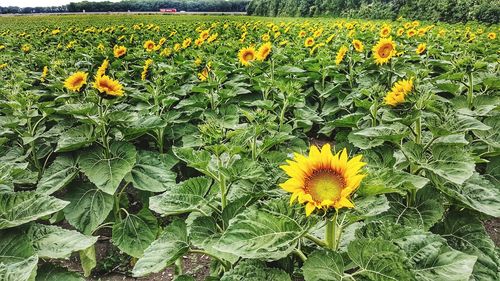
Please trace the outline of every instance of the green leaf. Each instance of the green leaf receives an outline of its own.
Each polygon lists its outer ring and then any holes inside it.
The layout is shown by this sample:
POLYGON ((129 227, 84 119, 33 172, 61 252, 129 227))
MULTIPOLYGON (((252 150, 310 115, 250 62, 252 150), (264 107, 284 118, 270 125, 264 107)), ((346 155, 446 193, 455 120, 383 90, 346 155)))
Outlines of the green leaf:
POLYGON ((249 208, 230 221, 230 224, 214 248, 220 251, 229 253, 246 258, 261 258, 269 260, 276 260, 285 257, 292 252, 296 245, 298 240, 305 231, 299 223, 292 217, 285 213, 267 209, 263 209, 249 208))
POLYGON ((210 162, 211 158, 210 153, 204 150, 196 151, 192 148, 188 147, 177 148, 179 147, 173 147, 173 151, 176 157, 183 161, 187 163, 187 165, 196 169, 204 173, 208 172, 208 166, 210 162))
POLYGON ((450 280, 463 281, 468 281, 470 278, 474 264, 476 261, 477 257, 465 254, 461 252, 444 247, 442 247, 441 251, 434 253, 426 258, 423 263, 418 265, 417 269, 413 270, 418 280, 429 281, 446 281, 450 280))
POLYGON ((64 201, 50 196, 32 192, 4 192, 0 194, 0 229, 3 229, 18 226, 56 212, 64 208, 69 202, 64 201))
POLYGON ((206 196, 208 193, 212 184, 212 180, 205 177, 198 177, 194 178, 191 178, 183 182, 176 185, 166 192, 156 196, 150 197, 150 209, 164 216, 179 214, 195 211, 203 205, 207 204, 206 196))
POLYGON ((341 255, 337 252, 326 250, 318 250, 309 255, 302 268, 305 281, 342 281, 344 277, 344 272, 345 268, 343 259, 341 255))
POLYGON ((410 226, 427 230, 428 229, 442 218, 444 211, 443 203, 439 200, 439 196, 429 188, 424 188, 418 192, 414 203, 409 205, 402 196, 396 195, 389 196, 389 203, 390 207, 389 210, 376 217, 377 219, 407 226, 410 226))
POLYGON ((83 124, 72 128, 62 133, 59 137, 58 144, 57 142, 56 152, 64 152, 73 151, 91 145, 95 141, 95 137, 93 133, 93 126, 87 124, 83 124))
POLYGON ((42 258, 50 258, 57 259, 61 258, 68 259, 72 252, 73 252, 85 249, 91 246, 97 241, 97 237, 87 236, 76 231, 63 229, 57 226, 37 224, 33 224, 30 228, 28 234, 33 244, 36 253, 42 258))
POLYGON ((95 245, 93 245, 88 248, 80 251, 79 252, 80 261, 83 271, 84 271, 84 275, 85 277, 89 277, 93 268, 95 268, 97 264, 96 257, 95 249, 95 245))
POLYGON ((160 237, 156 240, 144 251, 144 255, 138 260, 132 271, 133 277, 141 277, 151 273, 155 273, 174 263, 177 259, 189 250, 189 245, 186 225, 183 221, 177 220, 166 227, 160 237))
POLYGON ((347 211, 346 216, 349 222, 354 222, 366 219, 375 216, 388 210, 389 208, 389 203, 387 199, 383 194, 379 196, 359 197, 354 198, 354 208, 347 211))
POLYGON ((500 181, 499 181, 493 177, 489 177, 483 176, 476 172, 474 172, 472 176, 461 185, 450 183, 438 183, 436 186, 440 191, 463 204, 469 208, 494 217, 500 217, 500 181))
POLYGON ((195 219, 190 226, 189 230, 189 234, 190 240, 192 245, 198 248, 202 249, 210 254, 231 262, 234 263, 238 260, 238 256, 233 255, 228 253, 221 252, 213 248, 214 244, 220 239, 221 235, 221 230, 217 226, 215 219, 209 216, 200 216, 195 219))
POLYGON ((0 280, 4 281, 18 281, 33 280, 36 273, 36 269, 38 261, 38 258, 35 253, 30 241, 27 236, 20 234, 25 230, 16 228, 17 229, 12 229, 0 230, 0 280))
POLYGON ((110 145, 110 153, 109 157, 106 156, 104 148, 96 146, 83 152, 80 158, 79 163, 81 169, 89 179, 93 183, 100 189, 108 194, 113 195, 123 179, 132 169, 135 165, 137 152, 134 145, 124 142, 115 142, 110 145))
POLYGON ((160 154, 156 152, 141 150, 139 150, 137 154, 137 160, 132 170, 125 178, 126 181, 131 182, 134 187, 141 190, 156 192, 162 192, 168 189, 169 185, 175 184, 176 174, 170 170, 173 160, 171 156, 164 154, 160 154))
POLYGON ((481 221, 470 212, 458 212, 454 211, 447 214, 443 222, 436 225, 433 229, 434 232, 439 234, 446 239, 449 245, 453 248, 464 253, 477 257, 477 262, 476 262, 472 273, 474 280, 482 280, 489 281, 500 280, 500 273, 498 269, 500 265, 500 261, 496 251, 497 250, 493 242, 487 234, 481 221))
POLYGON ((86 280, 77 273, 78 272, 73 272, 69 271, 64 268, 52 265, 47 263, 37 270, 37 275, 35 280, 38 281, 84 281, 86 280))
POLYGON ((137 215, 131 214, 127 214, 125 218, 113 225, 112 234, 112 242, 122 251, 133 257, 140 258, 145 250, 155 239, 157 235, 158 229, 157 221, 153 214, 148 209, 142 209, 137 215))
POLYGON ((411 190, 418 190, 424 187, 429 181, 428 179, 417 175, 410 174, 406 172, 390 168, 379 168, 377 169, 371 169, 368 171, 368 175, 362 182, 358 192, 361 196, 367 196, 388 193, 395 193, 406 194, 406 191, 411 190))
POLYGON ((38 182, 37 187, 37 192, 42 193, 49 195, 59 190, 64 187, 72 181, 78 173, 77 160, 73 157, 69 155, 62 155, 57 157, 54 161, 44 172, 41 178, 38 182))
POLYGON ((65 200, 70 201, 70 204, 63 210, 67 221, 73 226, 85 234, 91 234, 107 217, 113 207, 114 200, 113 196, 105 193, 91 184, 89 183, 81 183, 76 186, 72 187, 72 191, 65 194, 65 200))
POLYGON ((224 274, 220 281, 239 281, 243 280, 248 281, 261 281, 265 280, 274 281, 291 281, 290 276, 285 272, 279 269, 267 267, 264 262, 256 260, 246 260, 241 262, 236 266, 232 269, 224 274))
POLYGON ((432 158, 427 162, 421 164, 421 166, 429 171, 438 175, 445 179, 457 184, 461 184, 471 177, 475 168, 474 160, 468 153, 461 149, 453 146, 440 144, 432 146, 432 158))
POLYGON ((348 246, 348 255, 354 264, 358 267, 358 271, 354 274, 364 276, 369 280, 378 281, 383 281, 392 280, 396 281, 413 279, 411 272, 405 264, 405 259, 399 248, 390 242, 380 239, 369 239, 363 238, 352 241, 348 246))

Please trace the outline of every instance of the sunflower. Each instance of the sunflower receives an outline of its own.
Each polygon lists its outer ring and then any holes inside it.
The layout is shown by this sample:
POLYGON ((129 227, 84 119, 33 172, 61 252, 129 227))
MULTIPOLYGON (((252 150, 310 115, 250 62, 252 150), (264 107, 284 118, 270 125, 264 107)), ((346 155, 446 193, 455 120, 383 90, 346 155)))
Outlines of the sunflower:
POLYGON ((322 209, 332 208, 339 209, 343 207, 353 208, 353 203, 349 200, 349 196, 359 187, 361 180, 366 176, 359 173, 360 169, 367 163, 361 162, 361 154, 349 160, 346 149, 333 155, 329 144, 325 144, 320 150, 315 146, 311 146, 308 157, 295 153, 294 160, 287 160, 288 165, 280 166, 291 178, 279 186, 287 192, 291 192, 290 204, 297 200, 300 203, 307 203, 305 208, 307 217, 317 208, 322 209))
POLYGON ((209 67, 207 66, 208 67, 204 67, 202 71, 197 74, 199 80, 202 81, 206 81, 208 79, 209 73, 209 67))
POLYGON ((191 38, 188 38, 184 39, 184 40, 182 44, 182 48, 184 49, 188 48, 191 44, 192 43, 192 39, 191 38))
POLYGON ((151 40, 147 40, 144 44, 143 46, 146 50, 147 51, 149 52, 154 51, 154 50, 156 46, 155 42, 151 40))
POLYGON ((197 47, 200 47, 204 42, 204 40, 200 38, 199 38, 194 41, 194 42, 197 47))
POLYGON ((356 40, 356 39, 352 41, 353 46, 356 51, 359 52, 363 52, 364 48, 364 47, 363 43, 359 40, 356 40))
POLYGON ((254 61, 256 58, 256 52, 254 47, 248 47, 240 50, 238 54, 239 61, 245 66, 249 66, 253 60, 254 61))
POLYGON ((95 83, 94 81, 93 87, 96 88, 103 97, 107 98, 123 96, 123 86, 116 80, 111 79, 109 76, 105 75, 101 76, 96 76, 95 83))
POLYGON ((165 43, 167 39, 164 37, 162 37, 159 41, 159 45, 161 46, 165 43))
POLYGON ((83 85, 87 83, 87 79, 88 73, 82 72, 80 71, 73 74, 66 79, 64 83, 65 88, 69 90, 79 92, 83 85))
POLYGON ((417 54, 420 55, 424 53, 425 51, 426 53, 426 44, 424 43, 420 43, 417 48, 416 51, 417 54))
POLYGON ((311 37, 309 37, 305 39, 304 44, 305 47, 312 47, 314 44, 314 39, 311 37))
POLYGON ((306 31, 302 30, 301 30, 298 35, 299 38, 302 38, 306 36, 306 31))
POLYGON ((413 37, 416 33, 417 35, 417 31, 415 29, 411 29, 407 31, 407 36, 408 38, 413 37))
POLYGON ((150 65, 154 62, 153 61, 152 59, 147 59, 145 62, 144 66, 143 67, 143 71, 141 73, 141 80, 146 80, 146 79, 150 65))
POLYGON ((259 47, 259 48, 257 51, 257 60, 262 61, 263 61, 268 57, 271 52, 272 48, 272 44, 269 42, 268 42, 259 47))
POLYGON ((205 40, 209 37, 209 30, 205 30, 201 32, 199 36, 200 39, 205 40))
POLYGON ((392 88, 390 92, 387 93, 385 98, 385 103, 391 106, 395 106, 405 101, 405 97, 412 91, 413 87, 413 81, 412 79, 409 79, 405 80, 401 80, 395 83, 392 88))
POLYGON ((402 36, 404 32, 404 29, 403 28, 399 28, 397 31, 397 36, 402 36))
POLYGON ((119 58, 125 55, 127 51, 127 48, 125 46, 121 46, 115 45, 113 50, 114 56, 115 58, 119 58))
POLYGON ((97 73, 96 75, 99 76, 105 75, 105 73, 109 65, 109 60, 107 59, 105 59, 102 63, 100 67, 98 68, 97 73))
POLYGON ((496 38, 496 33, 492 32, 490 32, 489 34, 488 32, 487 38, 491 40, 497 39, 496 38))
POLYGON ((218 36, 218 33, 214 33, 216 34, 212 34, 207 40, 208 43, 210 43, 216 40, 218 36))
POLYGON ((381 38, 378 42, 372 49, 373 55, 375 60, 377 64, 382 64, 387 63, 396 53, 396 49, 395 51, 396 44, 393 42, 391 37, 387 38, 381 38))
POLYGON ((44 66, 42 72, 42 74, 40 80, 42 82, 44 82, 48 74, 48 70, 49 71, 47 66, 44 66))
POLYGON ((261 37, 262 41, 267 42, 270 40, 270 36, 267 32, 265 35, 264 33, 261 37))
POLYGON ((1 70, 7 67, 9 65, 6 63, 2 63, 4 64, 0 64, 0 70, 1 70))
POLYGON ((384 38, 389 36, 391 31, 391 28, 390 27, 386 25, 387 26, 382 27, 381 31, 380 29, 380 33, 379 35, 384 38))
POLYGON ((348 50, 349 49, 345 46, 341 46, 338 51, 336 56, 336 60, 335 61, 336 65, 339 65, 341 63, 345 56, 348 50))

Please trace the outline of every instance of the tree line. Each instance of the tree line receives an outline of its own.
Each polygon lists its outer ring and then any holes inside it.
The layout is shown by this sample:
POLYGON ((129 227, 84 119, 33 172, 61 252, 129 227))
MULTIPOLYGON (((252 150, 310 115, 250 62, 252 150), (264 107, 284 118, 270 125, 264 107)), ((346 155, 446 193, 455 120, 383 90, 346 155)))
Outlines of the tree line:
POLYGON ((87 12, 116 12, 139 11, 147 12, 148 11, 158 11, 162 8, 174 8, 179 11, 202 12, 245 12, 250 0, 151 0, 147 1, 133 0, 125 0, 120 2, 112 2, 108 1, 96 2, 90 2, 86 1, 80 2, 73 2, 67 5, 48 7, 30 7, 22 8, 13 6, 7 7, 0 7, 0 13, 53 13, 76 12, 81 12, 85 10, 87 12))
POLYGON ((489 23, 498 23, 500 14, 500 0, 435 0, 431 1, 427 0, 252 0, 247 9, 247 13, 252 15, 269 16, 281 16, 304 17, 327 16, 378 19, 395 19, 401 16, 412 19, 436 21, 455 22, 462 22, 474 20, 489 23))

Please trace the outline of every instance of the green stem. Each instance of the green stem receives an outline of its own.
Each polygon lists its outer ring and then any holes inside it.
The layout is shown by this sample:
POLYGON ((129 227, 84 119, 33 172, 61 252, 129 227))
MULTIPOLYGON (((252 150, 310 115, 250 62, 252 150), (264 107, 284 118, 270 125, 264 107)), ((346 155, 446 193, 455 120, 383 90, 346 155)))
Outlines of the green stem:
POLYGON ((319 246, 323 247, 327 247, 327 245, 323 240, 319 239, 318 238, 314 236, 309 234, 305 234, 304 237, 305 238, 310 240, 319 246))
POLYGON ((183 274, 182 261, 182 256, 178 258, 175 262, 175 275, 181 275, 183 274))
POLYGON ((99 98, 98 108, 99 118, 101 122, 101 138, 102 144, 105 149, 105 152, 106 158, 110 158, 110 151, 108 139, 107 134, 107 129, 105 117, 105 113, 103 107, 104 107, 103 103, 103 99, 104 98, 100 97, 99 98))
POLYGON ((421 116, 419 116, 416 121, 415 124, 415 132, 416 134, 415 143, 420 144, 421 144, 421 116))
POLYGON ((218 261, 223 265, 226 270, 229 270, 230 268, 230 264, 227 262, 218 257, 203 250, 195 249, 190 249, 189 251, 190 253, 199 254, 205 255, 210 257, 218 261))
POLYGON ((326 240, 327 248, 332 249, 332 250, 336 248, 336 225, 338 213, 337 210, 334 216, 331 220, 327 220, 325 240, 326 240))
POLYGON ((227 195, 226 184, 226 180, 222 174, 221 177, 220 185, 221 197, 221 202, 222 210, 224 210, 227 205, 227 195))
POLYGON ((300 249, 294 249, 293 252, 295 254, 304 262, 308 259, 307 258, 304 254, 300 249))
POLYGON ((288 100, 285 100, 284 104, 283 105, 282 109, 280 113, 279 126, 279 131, 281 131, 282 126, 284 122, 284 118, 287 106, 288 106, 288 100))
POLYGON ((163 154, 164 150, 164 128, 159 128, 157 132, 158 138, 158 145, 159 153, 162 154, 163 154))
POLYGON ((468 96, 467 98, 469 109, 472 109, 473 103, 473 73, 471 72, 469 73, 468 74, 468 78, 469 82, 468 89, 468 96))

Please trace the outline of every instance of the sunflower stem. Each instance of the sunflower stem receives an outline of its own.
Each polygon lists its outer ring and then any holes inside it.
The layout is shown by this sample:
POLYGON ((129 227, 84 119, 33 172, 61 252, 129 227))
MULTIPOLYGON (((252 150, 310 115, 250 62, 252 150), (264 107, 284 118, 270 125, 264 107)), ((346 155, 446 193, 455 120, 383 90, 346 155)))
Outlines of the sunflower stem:
POLYGON ((310 240, 319 246, 323 247, 327 247, 327 245, 324 240, 318 239, 318 238, 314 236, 309 234, 305 234, 304 237, 305 238, 310 240))
POLYGON ((468 74, 468 83, 469 81, 468 90, 468 94, 467 98, 468 104, 469 109, 472 109, 473 103, 473 74, 474 73, 470 72, 468 74))
POLYGON ((325 238, 327 246, 327 248, 334 250, 336 247, 336 228, 338 213, 337 209, 334 216, 331 220, 327 220, 326 231, 325 238))
POLYGON ((421 144, 421 116, 419 116, 416 121, 415 124, 415 131, 416 135, 415 142, 417 144, 421 144))
POLYGON ((305 262, 307 259, 307 258, 304 254, 300 249, 294 249, 293 252, 295 254, 303 261, 301 262, 305 262))

